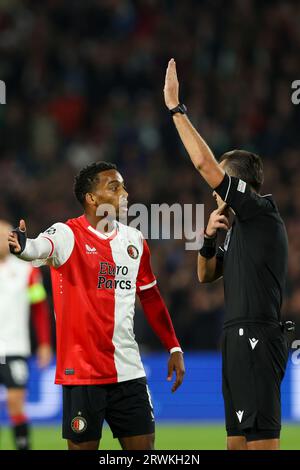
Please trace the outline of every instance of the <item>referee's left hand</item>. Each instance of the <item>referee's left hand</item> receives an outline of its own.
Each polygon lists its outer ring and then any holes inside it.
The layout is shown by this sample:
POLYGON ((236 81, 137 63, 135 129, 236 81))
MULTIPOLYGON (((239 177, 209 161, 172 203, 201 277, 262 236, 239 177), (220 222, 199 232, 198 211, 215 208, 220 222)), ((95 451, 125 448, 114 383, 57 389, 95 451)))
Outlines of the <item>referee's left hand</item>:
POLYGON ((175 392, 181 384, 182 384, 185 372, 185 368, 184 364, 183 355, 181 352, 177 351, 171 354, 168 363, 168 375, 167 380, 171 382, 173 374, 174 370, 176 374, 176 379, 172 387, 172 392, 175 392))

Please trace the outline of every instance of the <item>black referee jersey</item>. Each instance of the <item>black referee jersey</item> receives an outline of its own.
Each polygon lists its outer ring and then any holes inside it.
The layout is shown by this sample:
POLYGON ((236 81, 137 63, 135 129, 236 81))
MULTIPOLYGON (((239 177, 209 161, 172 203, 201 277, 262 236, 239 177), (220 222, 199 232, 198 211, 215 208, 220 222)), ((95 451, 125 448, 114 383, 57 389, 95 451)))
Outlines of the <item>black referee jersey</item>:
POLYGON ((231 228, 228 232, 223 246, 218 249, 217 257, 223 259, 223 274, 225 297, 225 308, 224 331, 222 337, 222 390, 224 399, 226 428, 228 436, 245 436, 247 441, 270 439, 279 439, 281 424, 281 407, 280 386, 285 372, 288 356, 288 341, 279 324, 282 299, 287 269, 288 246, 286 229, 271 195, 261 196, 254 192, 243 180, 225 175, 223 181, 215 190, 232 209, 236 216, 231 228))
POLYGON ((223 274, 225 298, 225 313, 224 326, 230 326, 241 322, 260 323, 278 323, 280 319, 280 313, 287 270, 288 252, 288 243, 286 229, 277 207, 271 195, 261 196, 256 193, 242 179, 225 175, 223 181, 215 190, 219 195, 232 209, 236 216, 231 228, 228 232, 223 246, 219 247, 217 257, 223 260, 223 274))

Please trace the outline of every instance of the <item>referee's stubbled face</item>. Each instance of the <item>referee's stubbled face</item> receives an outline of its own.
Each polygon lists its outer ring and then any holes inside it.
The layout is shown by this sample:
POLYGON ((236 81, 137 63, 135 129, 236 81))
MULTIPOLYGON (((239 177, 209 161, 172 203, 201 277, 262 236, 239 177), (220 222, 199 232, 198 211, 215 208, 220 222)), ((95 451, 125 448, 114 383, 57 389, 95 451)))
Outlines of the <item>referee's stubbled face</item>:
POLYGON ((6 258, 9 253, 9 248, 7 240, 9 232, 13 229, 12 228, 8 222, 0 220, 0 260, 6 258))

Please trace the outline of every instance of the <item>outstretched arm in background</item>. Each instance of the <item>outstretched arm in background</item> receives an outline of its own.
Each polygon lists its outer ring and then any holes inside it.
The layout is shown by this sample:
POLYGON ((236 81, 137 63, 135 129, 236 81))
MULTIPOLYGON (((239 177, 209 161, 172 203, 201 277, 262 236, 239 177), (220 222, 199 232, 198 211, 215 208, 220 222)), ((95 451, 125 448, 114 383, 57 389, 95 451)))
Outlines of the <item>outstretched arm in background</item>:
POLYGON ((73 250, 75 241, 73 232, 66 224, 60 223, 55 224, 44 232, 34 239, 27 238, 26 231, 26 226, 24 220, 21 220, 18 228, 9 233, 8 240, 10 251, 24 261, 34 261, 41 260, 34 265, 38 266, 48 264, 56 268, 63 264, 70 257, 73 250))
POLYGON ((52 246, 50 241, 46 238, 36 239, 32 240, 27 238, 26 229, 26 225, 24 220, 20 220, 18 228, 9 233, 8 240, 9 246, 11 253, 17 255, 22 259, 26 261, 32 261, 38 259, 45 259, 49 257, 52 250, 52 246))

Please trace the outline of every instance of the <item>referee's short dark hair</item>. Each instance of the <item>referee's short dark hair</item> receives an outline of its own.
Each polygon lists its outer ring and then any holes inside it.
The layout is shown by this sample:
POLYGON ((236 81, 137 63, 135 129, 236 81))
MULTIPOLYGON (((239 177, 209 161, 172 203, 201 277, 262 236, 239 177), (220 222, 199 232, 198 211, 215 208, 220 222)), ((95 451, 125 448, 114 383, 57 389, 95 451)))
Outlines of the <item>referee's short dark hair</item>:
POLYGON ((117 170, 116 165, 111 163, 99 161, 91 164, 81 169, 79 173, 75 178, 74 187, 74 193, 76 197, 80 204, 84 205, 85 197, 86 194, 93 191, 95 185, 99 183, 98 174, 104 171, 111 170, 117 170))
POLYGON ((262 160, 259 155, 254 153, 243 150, 234 150, 225 153, 221 156, 219 162, 226 161, 226 169, 229 175, 237 177, 241 179, 247 183, 257 192, 259 192, 263 183, 264 179, 263 166, 262 160))

